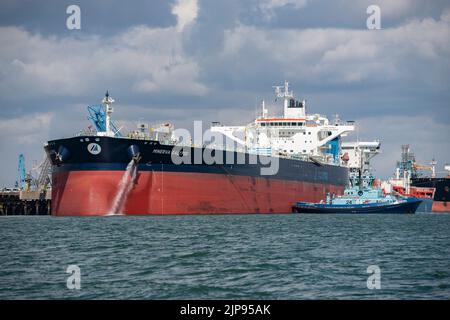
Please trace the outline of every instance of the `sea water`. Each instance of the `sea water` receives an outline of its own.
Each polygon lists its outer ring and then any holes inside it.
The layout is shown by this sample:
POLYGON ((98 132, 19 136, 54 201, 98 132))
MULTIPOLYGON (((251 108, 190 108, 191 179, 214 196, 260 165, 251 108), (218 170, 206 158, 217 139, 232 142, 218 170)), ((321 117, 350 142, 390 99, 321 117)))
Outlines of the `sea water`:
POLYGON ((255 299, 450 299, 450 214, 382 215, 254 215, 161 216, 65 217, 36 216, 0 217, 0 299, 255 299), (69 285, 73 275, 67 267, 76 265, 79 269, 80 289, 75 289, 69 285), (368 289, 368 281, 374 266, 379 268, 378 280, 380 289, 368 289))

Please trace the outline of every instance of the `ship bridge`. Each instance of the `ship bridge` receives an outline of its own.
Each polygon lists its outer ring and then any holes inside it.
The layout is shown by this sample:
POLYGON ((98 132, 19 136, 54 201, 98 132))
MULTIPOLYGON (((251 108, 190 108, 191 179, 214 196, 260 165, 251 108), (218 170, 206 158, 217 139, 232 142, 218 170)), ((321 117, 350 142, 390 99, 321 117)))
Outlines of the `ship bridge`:
POLYGON ((243 126, 223 126, 216 122, 211 126, 211 131, 220 133, 235 142, 247 152, 260 154, 294 158, 299 157, 332 164, 341 164, 340 155, 341 138, 354 130, 354 122, 342 122, 338 117, 331 123, 327 117, 319 114, 306 114, 306 100, 296 100, 293 91, 289 91, 289 84, 286 80, 283 86, 274 86, 276 99, 283 99, 283 116, 269 117, 264 100, 261 105, 261 115, 252 122, 243 126))

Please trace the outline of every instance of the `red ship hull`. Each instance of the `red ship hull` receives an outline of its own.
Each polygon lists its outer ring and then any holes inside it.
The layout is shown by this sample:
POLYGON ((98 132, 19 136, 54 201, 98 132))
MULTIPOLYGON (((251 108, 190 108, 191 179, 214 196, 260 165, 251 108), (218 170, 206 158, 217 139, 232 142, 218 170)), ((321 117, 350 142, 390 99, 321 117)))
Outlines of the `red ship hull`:
POLYGON ((435 212, 450 212, 450 203, 446 201, 433 201, 432 211, 435 212))
MULTIPOLYGON (((127 215, 146 215, 153 214, 157 215, 176 214, 228 214, 257 213, 290 213, 293 202, 300 201, 319 202, 327 192, 342 194, 344 186, 311 182, 270 179, 262 177, 252 177, 205 173, 204 174, 184 172, 165 172, 145 171, 138 173, 136 181, 123 206, 121 213, 127 215)), ((110 211, 113 200, 118 190, 119 182, 123 175, 123 171, 76 171, 53 173, 52 215, 59 216, 92 216, 105 215, 110 211)))
POLYGON ((433 199, 432 212, 450 212, 450 181, 449 177, 441 178, 431 178, 423 177, 421 178, 416 178, 412 180, 413 187, 430 188, 434 189, 433 199))

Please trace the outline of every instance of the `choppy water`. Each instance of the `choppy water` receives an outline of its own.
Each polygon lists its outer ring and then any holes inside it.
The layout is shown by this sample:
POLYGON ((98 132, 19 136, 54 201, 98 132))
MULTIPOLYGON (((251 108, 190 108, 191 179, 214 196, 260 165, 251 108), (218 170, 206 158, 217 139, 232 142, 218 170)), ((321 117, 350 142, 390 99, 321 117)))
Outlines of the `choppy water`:
POLYGON ((450 299, 450 214, 421 214, 415 215, 321 215, 164 216, 85 218, 25 217, 0 217, 0 299, 82 298, 145 299, 310 299, 314 298, 363 299, 393 298, 398 299, 450 299), (66 267, 76 263, 81 269, 81 290, 69 290, 66 286, 66 267), (381 269, 381 290, 369 290, 366 285, 367 277, 366 269, 370 265, 378 265, 381 269))

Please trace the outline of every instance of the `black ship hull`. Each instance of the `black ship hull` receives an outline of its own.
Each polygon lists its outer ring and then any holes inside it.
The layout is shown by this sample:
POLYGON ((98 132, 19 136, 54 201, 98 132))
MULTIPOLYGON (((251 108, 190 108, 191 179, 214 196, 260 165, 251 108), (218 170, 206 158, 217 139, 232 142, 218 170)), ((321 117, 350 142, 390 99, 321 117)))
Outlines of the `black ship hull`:
POLYGON ((411 185, 417 187, 421 187, 434 188, 435 190, 433 201, 432 211, 439 212, 450 212, 450 180, 449 176, 444 178, 415 178, 411 180, 411 185))

